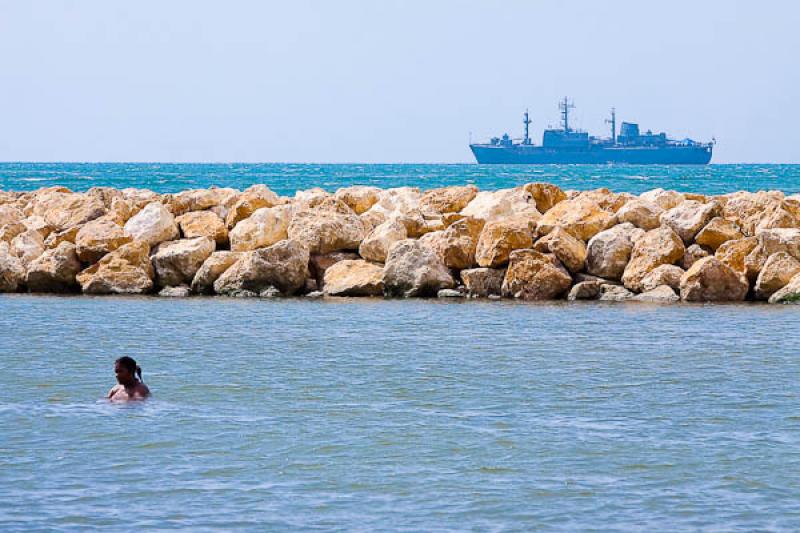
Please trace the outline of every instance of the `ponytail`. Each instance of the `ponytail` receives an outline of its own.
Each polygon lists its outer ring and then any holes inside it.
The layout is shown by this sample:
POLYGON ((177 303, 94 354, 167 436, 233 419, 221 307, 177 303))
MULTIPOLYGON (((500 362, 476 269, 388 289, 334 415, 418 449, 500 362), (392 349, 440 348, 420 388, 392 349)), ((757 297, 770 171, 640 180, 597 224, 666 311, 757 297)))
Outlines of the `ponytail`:
POLYGON ((136 373, 138 376, 139 381, 143 383, 142 375, 142 371, 141 367, 137 365, 136 368, 136 373))

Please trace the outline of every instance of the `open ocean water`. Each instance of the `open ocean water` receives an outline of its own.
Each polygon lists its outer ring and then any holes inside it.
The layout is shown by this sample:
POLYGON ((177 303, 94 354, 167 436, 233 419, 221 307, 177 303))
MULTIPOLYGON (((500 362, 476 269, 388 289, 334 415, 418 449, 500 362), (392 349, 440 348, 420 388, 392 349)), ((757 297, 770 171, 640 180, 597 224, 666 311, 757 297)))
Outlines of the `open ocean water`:
MULTIPOLYGON (((0 531, 109 529, 429 531, 695 531, 800 531, 800 307, 750 304, 659 306, 633 303, 468 301, 349 299, 322 301, 301 299, 262 300, 0 295, 0 531), (136 358, 155 397, 139 405, 111 405, 101 399, 114 383, 113 360, 122 354, 136 358)), ((165 192, 212 185, 243 187, 264 182, 282 195, 318 185, 330 190, 350 184, 433 187, 467 182, 490 189, 543 180, 576 189, 601 187, 634 192, 660 187, 708 193, 764 189, 800 192, 800 166, 620 167, 482 167, 475 165, 274 165, 54 164, 0 163, 0 190, 28 190, 57 183, 79 191, 98 185, 145 187, 165 192)))

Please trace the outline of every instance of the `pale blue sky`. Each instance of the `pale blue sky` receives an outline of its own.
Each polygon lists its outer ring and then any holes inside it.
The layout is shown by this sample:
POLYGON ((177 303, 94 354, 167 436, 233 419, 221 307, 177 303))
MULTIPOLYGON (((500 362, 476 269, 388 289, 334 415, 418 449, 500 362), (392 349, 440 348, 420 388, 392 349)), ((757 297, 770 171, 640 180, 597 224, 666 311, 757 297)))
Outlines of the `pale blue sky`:
POLYGON ((574 124, 596 134, 608 132, 603 120, 613 104, 620 120, 638 121, 642 127, 703 140, 718 138, 714 162, 800 162, 800 2, 787 0, 553 1, 216 1, 0 0, 0 160, 53 161, 281 161, 304 162, 471 162, 467 136, 486 137, 506 131, 520 136, 522 110, 531 108, 534 141, 539 142, 543 126, 558 123, 557 99, 568 94, 575 102, 574 124))

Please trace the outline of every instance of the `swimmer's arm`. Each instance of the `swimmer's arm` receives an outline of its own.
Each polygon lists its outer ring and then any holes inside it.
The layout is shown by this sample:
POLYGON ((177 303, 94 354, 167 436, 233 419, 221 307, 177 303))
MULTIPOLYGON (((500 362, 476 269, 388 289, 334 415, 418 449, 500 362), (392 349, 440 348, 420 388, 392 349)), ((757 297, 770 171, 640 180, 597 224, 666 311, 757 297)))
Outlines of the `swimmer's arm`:
POLYGON ((151 393, 150 393, 149 389, 145 384, 141 383, 137 386, 137 388, 135 394, 136 399, 137 398, 142 399, 149 397, 151 393))
POLYGON ((115 386, 111 388, 107 395, 107 399, 111 399, 119 389, 120 385, 115 385, 115 386))

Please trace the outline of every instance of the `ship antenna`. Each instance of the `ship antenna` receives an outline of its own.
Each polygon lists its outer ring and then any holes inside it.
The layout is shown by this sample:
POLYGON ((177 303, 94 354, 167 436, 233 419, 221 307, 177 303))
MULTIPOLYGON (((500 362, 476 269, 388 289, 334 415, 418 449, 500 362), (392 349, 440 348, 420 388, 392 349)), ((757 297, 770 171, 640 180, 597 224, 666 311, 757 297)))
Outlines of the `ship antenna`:
POLYGON ((611 125, 611 131, 612 145, 616 145, 616 118, 615 109, 613 106, 611 109, 611 119, 606 119, 605 122, 611 125))
POLYGON ((559 107, 561 111, 562 117, 562 122, 565 133, 570 131, 568 118, 569 110, 575 108, 574 103, 569 102, 566 96, 563 101, 559 103, 559 107))
POLYGON ((529 129, 529 125, 533 122, 529 119, 529 115, 528 110, 527 108, 524 114, 524 124, 525 128, 524 139, 523 144, 528 145, 530 144, 529 129))

